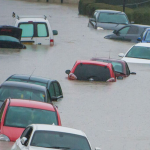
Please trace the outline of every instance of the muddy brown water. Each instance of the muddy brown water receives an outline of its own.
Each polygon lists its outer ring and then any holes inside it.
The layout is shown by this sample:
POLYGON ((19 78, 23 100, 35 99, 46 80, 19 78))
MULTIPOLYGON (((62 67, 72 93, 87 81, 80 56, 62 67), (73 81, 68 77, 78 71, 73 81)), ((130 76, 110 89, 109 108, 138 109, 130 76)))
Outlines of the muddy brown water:
MULTIPOLYGON (((120 42, 104 39, 103 37, 112 31, 97 31, 87 27, 88 21, 88 17, 78 15, 77 5, 53 4, 20 1, 10 0, 0 0, 0 25, 14 25, 14 20, 11 16, 13 11, 14 12, 19 15, 47 15, 53 29, 58 30, 58 34, 55 38, 55 47, 43 46, 34 46, 28 45, 26 50, 0 49, 0 84, 9 76, 13 74, 30 74, 34 71, 33 75, 56 79, 59 81, 63 89, 64 97, 61 101, 55 103, 58 107, 62 121, 62 125, 82 130, 85 132, 93 148, 96 147, 101 147, 102 150, 150 150, 150 93, 150 65, 145 65, 129 64, 130 70, 137 72, 137 75, 130 75, 130 77, 119 80, 115 83, 91 82, 71 81, 67 80, 65 72, 66 69, 71 69, 76 60, 80 59, 87 60, 91 59, 93 57, 104 57, 119 58, 118 53, 127 51, 134 43, 120 42)), ((4 142, 0 142, 0 150, 10 150, 13 143, 4 142)))

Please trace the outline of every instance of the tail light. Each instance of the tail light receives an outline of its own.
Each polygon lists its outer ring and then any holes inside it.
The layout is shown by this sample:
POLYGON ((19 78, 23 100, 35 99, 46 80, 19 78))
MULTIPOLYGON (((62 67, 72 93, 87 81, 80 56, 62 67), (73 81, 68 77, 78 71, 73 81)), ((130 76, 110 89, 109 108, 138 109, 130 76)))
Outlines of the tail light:
POLYGON ((69 74, 69 79, 73 80, 77 80, 77 77, 72 73, 69 74))
POLYGON ((115 79, 114 78, 110 78, 105 82, 115 82, 115 79))
POLYGON ((52 39, 50 39, 50 46, 53 46, 54 44, 54 40, 52 39))

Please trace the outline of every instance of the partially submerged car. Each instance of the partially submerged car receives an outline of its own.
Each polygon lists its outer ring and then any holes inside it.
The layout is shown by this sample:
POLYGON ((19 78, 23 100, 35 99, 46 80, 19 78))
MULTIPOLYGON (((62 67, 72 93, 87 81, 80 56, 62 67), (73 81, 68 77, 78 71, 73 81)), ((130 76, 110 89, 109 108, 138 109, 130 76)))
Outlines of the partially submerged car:
POLYGON ((135 42, 135 43, 139 42, 138 38, 140 37, 147 28, 150 28, 150 26, 144 25, 130 24, 131 25, 127 25, 119 29, 113 31, 113 33, 104 37, 106 39, 111 39, 125 41, 135 42))
POLYGON ((143 32, 142 36, 137 39, 139 42, 146 43, 150 43, 150 28, 148 28, 143 32))
POLYGON ((121 53, 120 52, 119 57, 122 57, 122 61, 123 60, 129 63, 137 63, 150 64, 150 44, 148 43, 139 43, 135 45, 130 48, 126 53, 127 54, 121 53))
POLYGON ((68 79, 73 80, 77 80, 94 81, 103 81, 114 82, 116 81, 116 77, 114 72, 113 67, 111 63, 107 63, 95 61, 78 60, 77 60, 71 71, 70 70, 66 70, 66 74, 68 74, 68 79))
POLYGON ((93 61, 97 61, 101 62, 110 63, 112 64, 116 75, 116 77, 123 76, 123 77, 127 77, 131 74, 137 74, 134 72, 130 72, 130 70, 127 63, 123 60, 110 59, 106 58, 94 58, 90 59, 93 61))
MULTIPOLYGON (((12 147, 11 150, 23 150, 27 148, 31 150, 31 149, 34 150, 51 150, 60 150, 58 149, 64 150, 68 150, 66 149, 73 150, 92 150, 92 149, 86 135, 83 131, 75 129, 64 127, 52 125, 30 124, 27 128, 26 128, 20 137, 21 138, 18 138, 12 147)), ((100 150, 100 148, 95 148, 95 150, 100 150)))
POLYGON ((10 99, 6 99, 2 106, 0 110, 0 140, 3 141, 16 141, 17 138, 19 138, 25 128, 30 124, 53 124, 61 126, 61 122, 59 114, 57 109, 54 105, 50 104, 42 103, 44 102, 39 102, 28 100, 10 99))
POLYGON ((31 100, 44 102, 49 103, 51 103, 53 100, 50 99, 49 93, 45 87, 43 86, 33 84, 25 83, 10 81, 5 81, 0 87, 0 108, 5 99, 10 98, 8 97, 15 99, 26 99, 31 100))
POLYGON ((11 26, 2 25, 4 26, 0 26, 0 48, 7 48, 20 49, 24 49, 27 47, 24 45, 20 42, 22 31, 23 30, 17 27, 11 26))
POLYGON ((124 12, 111 10, 95 10, 93 18, 90 18, 89 21, 88 25, 89 27, 93 27, 95 29, 113 30, 116 30, 126 25, 130 24, 130 23, 127 16, 124 12))
POLYGON ((34 84, 39 85, 46 87, 49 93, 51 101, 52 100, 57 100, 63 98, 63 94, 62 89, 58 81, 56 80, 49 79, 47 78, 39 77, 35 76, 27 75, 13 74, 15 75, 12 75, 6 79, 6 81, 10 81, 21 82, 34 84))

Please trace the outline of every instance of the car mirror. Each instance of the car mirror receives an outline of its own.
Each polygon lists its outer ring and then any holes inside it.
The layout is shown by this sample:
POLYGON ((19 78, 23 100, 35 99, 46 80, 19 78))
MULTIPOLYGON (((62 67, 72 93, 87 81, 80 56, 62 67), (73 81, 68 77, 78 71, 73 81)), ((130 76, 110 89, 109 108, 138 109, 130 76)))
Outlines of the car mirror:
POLYGON ((124 53, 119 53, 118 56, 120 57, 124 57, 125 56, 124 53))
POLYGON ((137 41, 140 41, 141 43, 141 37, 139 37, 138 36, 137 41))
POLYGON ((136 75, 136 72, 130 72, 130 74, 136 75))
POLYGON ((53 35, 58 35, 58 31, 57 30, 53 30, 53 35))
POLYGON ((70 71, 71 70, 66 70, 65 73, 69 75, 70 71))
POLYGON ((129 22, 132 24, 134 24, 134 21, 129 22))
POLYGON ((119 80, 123 80, 123 77, 122 76, 118 76, 117 79, 119 80))
POLYGON ((24 143, 28 140, 27 139, 26 137, 22 137, 21 140, 21 144, 24 145, 26 144, 24 143))
POLYGON ((95 150, 101 150, 101 148, 97 147, 95 147, 95 150))
POLYGON ((96 19, 94 18, 90 18, 89 21, 97 22, 96 21, 96 19))

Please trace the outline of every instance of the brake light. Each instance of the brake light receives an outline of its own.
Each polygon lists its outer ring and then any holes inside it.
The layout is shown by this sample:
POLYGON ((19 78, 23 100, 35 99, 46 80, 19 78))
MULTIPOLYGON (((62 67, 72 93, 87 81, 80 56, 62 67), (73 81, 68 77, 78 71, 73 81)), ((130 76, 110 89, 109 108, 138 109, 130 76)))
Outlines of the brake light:
POLYGON ((29 21, 27 22, 32 23, 34 21, 29 21))
POLYGON ((54 40, 52 39, 50 39, 50 46, 53 46, 54 44, 54 40))

